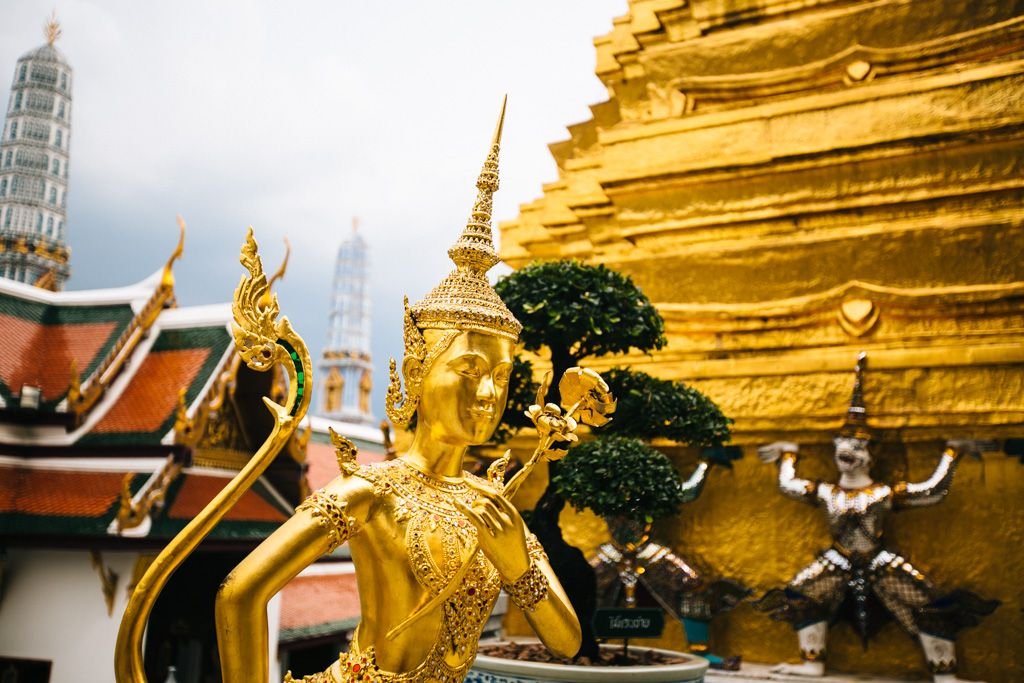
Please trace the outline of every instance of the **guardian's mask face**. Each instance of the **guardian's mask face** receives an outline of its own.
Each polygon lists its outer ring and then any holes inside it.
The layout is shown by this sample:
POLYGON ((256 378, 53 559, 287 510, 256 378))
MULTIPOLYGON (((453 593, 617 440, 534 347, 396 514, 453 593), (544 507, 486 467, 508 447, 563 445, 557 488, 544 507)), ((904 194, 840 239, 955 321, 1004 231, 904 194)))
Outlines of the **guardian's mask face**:
POLYGON ((835 449, 835 461, 840 474, 867 473, 872 463, 871 456, 868 450, 866 440, 849 437, 839 437, 834 439, 835 449))

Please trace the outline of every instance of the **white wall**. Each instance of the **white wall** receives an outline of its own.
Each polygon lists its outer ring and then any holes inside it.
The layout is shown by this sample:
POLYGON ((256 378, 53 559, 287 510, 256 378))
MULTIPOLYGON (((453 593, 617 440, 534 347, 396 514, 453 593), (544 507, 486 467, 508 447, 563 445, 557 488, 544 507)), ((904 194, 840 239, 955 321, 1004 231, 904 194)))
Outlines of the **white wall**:
POLYGON ((117 632, 126 601, 126 587, 131 577, 137 553, 102 552, 103 565, 113 569, 120 577, 116 589, 113 616, 108 616, 99 575, 94 568, 88 551, 68 551, 8 549, 4 574, 4 588, 0 604, 0 656, 53 661, 50 683, 111 683, 114 679, 113 656, 117 632))
MULTIPOLYGON (((3 592, 0 598, 0 657, 52 661, 50 683, 112 683, 114 679, 113 660, 117 634, 127 599, 127 590, 138 554, 127 552, 102 552, 103 564, 118 574, 113 615, 108 617, 98 572, 93 568, 90 552, 83 550, 68 551, 7 549, 3 580, 3 592)), ((280 596, 275 596, 268 605, 270 683, 279 683, 281 676, 276 656, 281 606, 280 596)))

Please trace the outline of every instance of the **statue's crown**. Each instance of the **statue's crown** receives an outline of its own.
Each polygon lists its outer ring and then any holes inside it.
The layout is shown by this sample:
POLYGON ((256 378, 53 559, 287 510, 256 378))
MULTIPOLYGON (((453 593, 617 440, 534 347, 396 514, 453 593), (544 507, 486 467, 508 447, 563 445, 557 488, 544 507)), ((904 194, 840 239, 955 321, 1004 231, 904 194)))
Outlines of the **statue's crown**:
POLYGON ((858 355, 857 363, 855 367, 855 378, 853 391, 845 422, 840 430, 839 436, 861 439, 867 441, 875 438, 874 430, 867 425, 867 411, 863 396, 863 378, 868 356, 864 351, 858 355))
POLYGON ((456 267, 425 298, 409 308, 407 314, 418 329, 474 330, 518 340, 522 326, 503 302, 487 280, 486 273, 499 260, 494 248, 491 225, 493 194, 498 188, 498 158, 505 111, 504 100, 489 152, 477 181, 478 194, 470 218, 456 243, 447 252, 456 267))

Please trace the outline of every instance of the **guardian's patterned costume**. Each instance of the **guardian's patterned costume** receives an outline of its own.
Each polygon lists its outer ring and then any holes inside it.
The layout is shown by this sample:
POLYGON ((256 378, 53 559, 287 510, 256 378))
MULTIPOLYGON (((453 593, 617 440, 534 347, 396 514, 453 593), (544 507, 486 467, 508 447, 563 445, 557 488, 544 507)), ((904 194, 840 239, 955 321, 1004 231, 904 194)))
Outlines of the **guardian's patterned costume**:
MULTIPOLYGON (((844 618, 852 622, 865 644, 891 616, 907 633, 921 638, 930 670, 937 675, 955 671, 954 637, 961 628, 975 625, 999 604, 962 589, 943 594, 901 554, 884 546, 883 526, 890 511, 939 503, 947 494, 961 453, 951 445, 947 447, 931 477, 920 483, 899 482, 891 486, 871 481, 866 473, 871 461, 866 448, 872 434, 867 425, 861 385, 865 358, 862 353, 848 417, 837 441, 837 462, 842 473, 862 470, 867 485, 855 488, 799 478, 796 473, 797 453, 794 445, 781 454, 778 482, 783 495, 821 507, 826 513, 833 544, 793 578, 784 589, 772 589, 754 606, 771 614, 773 618, 790 622, 798 631, 844 618), (857 456, 839 452, 841 448, 862 454, 863 462, 854 463, 857 456)), ((825 655, 824 632, 819 646, 808 647, 805 638, 801 638, 801 655, 805 662, 822 661, 825 655)))

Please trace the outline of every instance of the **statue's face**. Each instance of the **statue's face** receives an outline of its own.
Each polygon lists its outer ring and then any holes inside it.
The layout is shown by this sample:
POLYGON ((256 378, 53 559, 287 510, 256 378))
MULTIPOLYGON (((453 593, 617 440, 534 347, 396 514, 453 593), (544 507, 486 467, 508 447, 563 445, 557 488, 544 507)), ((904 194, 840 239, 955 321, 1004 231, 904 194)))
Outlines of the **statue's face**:
POLYGON ((871 457, 865 440, 848 437, 839 437, 834 440, 835 448, 835 459, 838 470, 841 474, 867 472, 871 465, 871 457))
MULTIPOLYGON (((469 331, 459 333, 444 352, 437 357, 422 378, 422 391, 418 410, 417 429, 426 428, 431 437, 453 445, 475 445, 484 443, 489 439, 500 420, 505 407, 515 343, 508 339, 478 332, 469 331)), ((429 349, 440 334, 428 329, 423 336, 429 349)))

